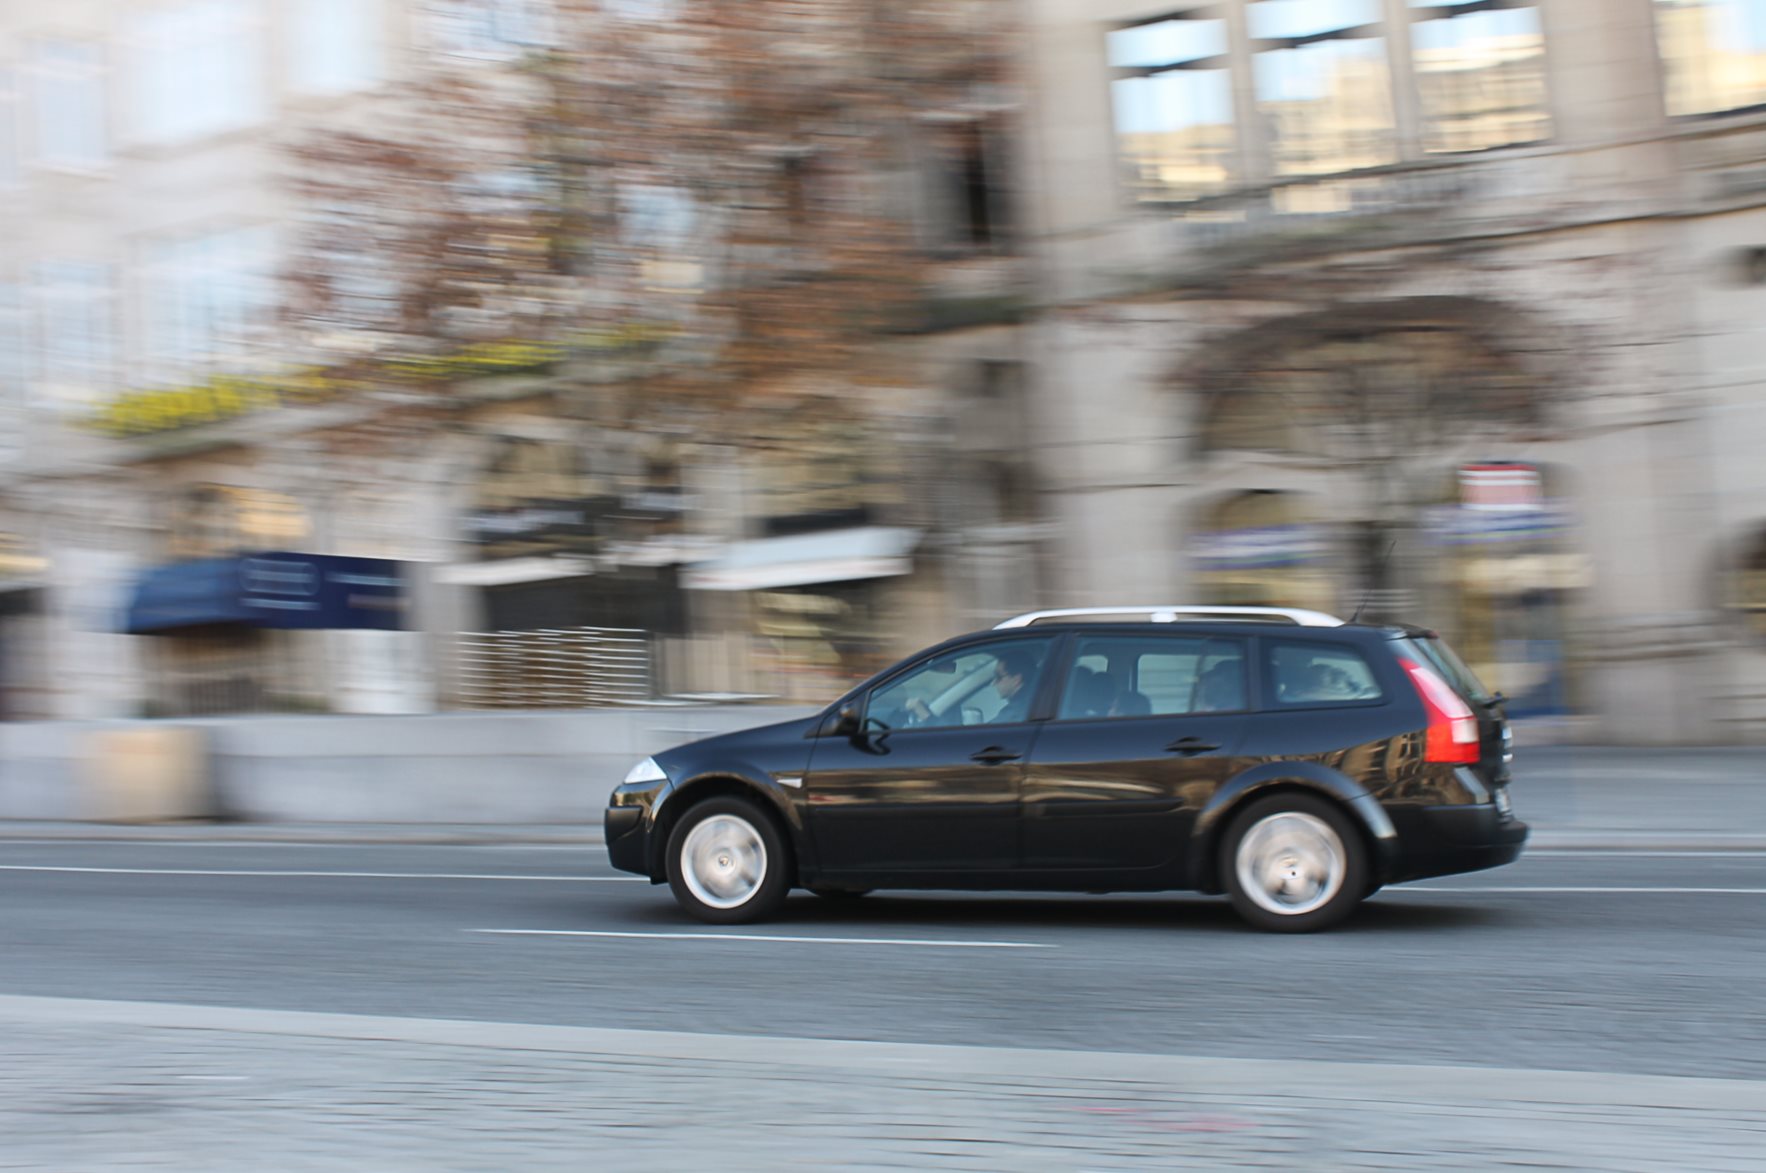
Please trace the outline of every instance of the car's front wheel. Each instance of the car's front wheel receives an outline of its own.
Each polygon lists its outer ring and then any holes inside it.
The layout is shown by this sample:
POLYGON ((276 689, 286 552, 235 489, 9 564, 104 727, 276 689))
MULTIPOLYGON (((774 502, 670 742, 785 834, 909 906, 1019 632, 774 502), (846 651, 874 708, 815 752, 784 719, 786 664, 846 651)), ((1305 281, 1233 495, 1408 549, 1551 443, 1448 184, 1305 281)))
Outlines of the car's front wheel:
POLYGON ((1221 860, 1222 882, 1236 910, 1250 923, 1262 929, 1287 932, 1312 932, 1338 923, 1357 905, 1369 888, 1367 853, 1360 837, 1342 809, 1324 798, 1296 794, 1277 794, 1250 804, 1233 822, 1226 834, 1221 860))
POLYGON ((786 896, 789 882, 787 848, 775 822, 754 802, 736 797, 718 797, 700 803, 689 809, 672 831, 667 850, 667 873, 673 894, 684 909, 701 920, 721 924, 744 923, 762 919, 777 911, 786 896))

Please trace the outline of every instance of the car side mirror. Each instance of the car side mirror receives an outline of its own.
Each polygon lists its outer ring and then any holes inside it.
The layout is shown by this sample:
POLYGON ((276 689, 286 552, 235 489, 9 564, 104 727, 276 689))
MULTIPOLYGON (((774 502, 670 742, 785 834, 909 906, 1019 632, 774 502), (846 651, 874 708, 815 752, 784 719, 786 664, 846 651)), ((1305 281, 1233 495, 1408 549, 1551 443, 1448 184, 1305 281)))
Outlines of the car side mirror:
POLYGON ((863 726, 860 706, 855 703, 848 703, 840 707, 836 712, 829 727, 829 733, 834 736, 854 736, 861 732, 863 726))

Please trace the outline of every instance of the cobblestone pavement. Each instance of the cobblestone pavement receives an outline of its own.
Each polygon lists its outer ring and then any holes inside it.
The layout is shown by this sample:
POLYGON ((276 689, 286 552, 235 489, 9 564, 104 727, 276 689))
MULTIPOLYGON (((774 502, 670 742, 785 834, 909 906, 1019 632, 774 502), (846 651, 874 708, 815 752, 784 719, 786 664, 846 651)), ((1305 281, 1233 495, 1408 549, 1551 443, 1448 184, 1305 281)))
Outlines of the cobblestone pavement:
POLYGON ((0 996, 0 1169, 83 1170, 671 1170, 698 1164, 722 1168, 1103 1170, 1193 1168, 1375 1169, 1498 1168, 1605 1170, 1759 1170, 1766 1147, 1766 1082, 1648 1076, 1226 1059, 704 1035, 0 996))

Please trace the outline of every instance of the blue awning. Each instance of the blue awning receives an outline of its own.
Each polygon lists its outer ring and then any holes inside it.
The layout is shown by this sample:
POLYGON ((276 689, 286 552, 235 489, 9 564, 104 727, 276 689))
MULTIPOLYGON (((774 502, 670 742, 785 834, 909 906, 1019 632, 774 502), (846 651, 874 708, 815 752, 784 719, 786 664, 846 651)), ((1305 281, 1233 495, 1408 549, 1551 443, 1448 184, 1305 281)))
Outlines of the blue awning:
POLYGON ((266 552, 164 565, 146 572, 136 585, 123 630, 137 635, 219 624, 286 629, 401 629, 404 605, 401 563, 389 560, 284 552, 266 552))

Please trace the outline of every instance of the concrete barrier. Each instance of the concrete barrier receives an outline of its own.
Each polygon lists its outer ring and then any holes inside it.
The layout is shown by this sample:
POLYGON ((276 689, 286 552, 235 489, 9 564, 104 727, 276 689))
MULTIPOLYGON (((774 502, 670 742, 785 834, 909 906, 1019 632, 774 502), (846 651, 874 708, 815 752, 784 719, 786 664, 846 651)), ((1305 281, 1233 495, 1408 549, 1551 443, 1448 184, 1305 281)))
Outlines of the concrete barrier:
POLYGON ((72 723, 0 723, 0 818, 58 821, 86 819, 88 810, 78 780, 80 771, 81 739, 88 727, 72 723))
POLYGON ((90 731, 84 738, 78 783, 85 819, 104 822, 155 822, 213 817, 218 811, 212 783, 205 731, 182 725, 146 725, 90 731))
POLYGON ((302 716, 221 718, 157 722, 0 724, 0 819, 62 820, 182 818, 211 814, 248 821, 317 823, 598 824, 607 794, 639 758, 700 737, 810 715, 813 707, 772 705, 589 710, 562 712, 480 712, 378 717, 302 716), (169 767, 178 752, 200 744, 182 775, 169 767))

